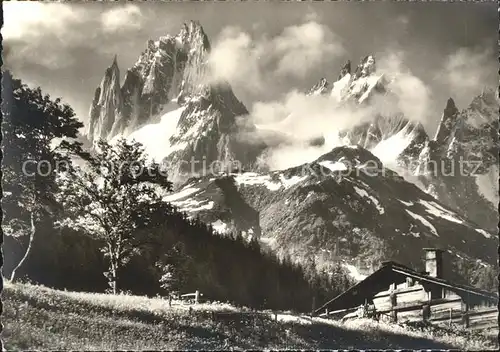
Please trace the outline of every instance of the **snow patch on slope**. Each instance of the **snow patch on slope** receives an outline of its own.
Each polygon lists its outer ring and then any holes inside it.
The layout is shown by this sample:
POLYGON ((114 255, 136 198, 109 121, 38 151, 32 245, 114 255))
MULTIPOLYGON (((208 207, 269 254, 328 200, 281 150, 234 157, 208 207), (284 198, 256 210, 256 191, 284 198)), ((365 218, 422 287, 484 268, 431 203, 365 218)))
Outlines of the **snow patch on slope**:
POLYGON ((358 269, 353 265, 345 263, 346 264, 342 264, 349 272, 350 276, 357 281, 361 281, 364 280, 367 276, 360 273, 358 269))
MULTIPOLYGON (((368 75, 362 84, 368 87, 361 97, 358 100, 359 103, 361 103, 365 100, 366 100, 381 78, 383 76, 369 76, 368 75)), ((359 79, 360 83, 364 80, 363 79, 359 79)), ((358 89, 357 86, 356 89, 358 89)))
POLYGON ((487 238, 491 238, 491 234, 490 234, 484 230, 480 229, 475 229, 475 231, 481 234, 487 238))
POLYGON ((193 187, 189 187, 171 195, 168 195, 163 198, 164 201, 169 202, 173 202, 178 200, 189 196, 201 190, 193 187))
POLYGON ((179 145, 171 146, 170 141, 170 137, 175 134, 180 117, 185 108, 183 107, 169 112, 163 115, 159 123, 149 124, 142 127, 130 134, 127 138, 129 140, 134 140, 143 144, 145 151, 151 159, 153 159, 158 162, 176 150, 183 149, 186 145, 179 145))
POLYGON ((351 78, 351 74, 345 74, 341 79, 334 83, 331 92, 331 96, 335 98, 339 102, 341 101, 345 91, 347 89, 349 82, 351 78))
POLYGON ((423 205, 426 209, 427 212, 437 217, 439 217, 455 223, 464 224, 464 221, 459 218, 458 215, 444 208, 437 203, 433 201, 428 202, 428 201, 423 200, 419 200, 418 202, 423 205))
POLYGON ((416 220, 420 221, 424 226, 430 229, 430 230, 434 235, 439 237, 439 236, 435 227, 427 220, 423 217, 410 211, 406 209, 404 210, 412 217, 416 220))
POLYGON ((216 222, 212 223, 212 228, 213 226, 214 230, 222 234, 225 233, 228 229, 228 228, 227 224, 222 221, 219 218, 216 222))
POLYGON ((396 165, 396 161, 401 154, 410 144, 414 137, 414 133, 410 131, 409 132, 410 126, 409 124, 402 129, 397 133, 381 141, 374 147, 370 151, 385 165, 395 167, 396 165))
POLYGON ((180 202, 176 204, 174 203, 176 206, 180 207, 180 211, 183 212, 195 212, 203 210, 208 210, 212 209, 215 203, 213 201, 209 201, 205 204, 201 204, 203 203, 198 201, 192 200, 187 200, 189 201, 180 202))
POLYGON ((379 200, 374 197, 370 195, 364 190, 358 187, 354 186, 353 186, 357 194, 365 198, 369 198, 371 201, 375 206, 379 212, 379 214, 384 214, 385 212, 384 208, 381 206, 379 200))
POLYGON ((333 162, 328 160, 326 161, 319 162, 319 166, 320 165, 334 172, 337 171, 342 171, 347 170, 347 166, 342 162, 338 161, 339 162, 333 162))
POLYGON ((266 187, 272 191, 277 191, 282 187, 281 183, 272 182, 270 175, 260 175, 254 172, 245 172, 247 173, 236 174, 235 180, 238 185, 261 185, 266 187))
POLYGON ((280 180, 284 187, 287 189, 295 185, 296 184, 301 182, 307 178, 307 175, 301 177, 299 176, 293 176, 289 179, 287 179, 282 175, 280 175, 280 180))

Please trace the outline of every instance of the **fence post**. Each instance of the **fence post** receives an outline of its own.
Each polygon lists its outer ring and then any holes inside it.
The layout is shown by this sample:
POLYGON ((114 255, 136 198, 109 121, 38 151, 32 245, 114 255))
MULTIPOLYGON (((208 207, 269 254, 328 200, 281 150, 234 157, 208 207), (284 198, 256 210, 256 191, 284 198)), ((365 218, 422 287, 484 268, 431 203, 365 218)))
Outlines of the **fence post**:
POLYGON ((195 295, 195 304, 198 304, 199 302, 199 290, 196 290, 195 295))
POLYGON ((422 305, 422 317, 424 322, 425 322, 429 321, 431 312, 430 307, 431 306, 427 304, 423 304, 425 305, 422 305))
POLYGON ((469 306, 467 301, 462 300, 462 323, 463 323, 465 328, 469 328, 469 315, 468 317, 469 311, 469 306))
POLYGON ((311 317, 315 316, 314 315, 315 309, 316 298, 314 295, 312 299, 312 304, 311 317))
POLYGON ((390 295, 391 307, 391 319, 393 323, 397 323, 397 312, 396 308, 397 304, 397 294, 393 292, 392 291, 390 295))

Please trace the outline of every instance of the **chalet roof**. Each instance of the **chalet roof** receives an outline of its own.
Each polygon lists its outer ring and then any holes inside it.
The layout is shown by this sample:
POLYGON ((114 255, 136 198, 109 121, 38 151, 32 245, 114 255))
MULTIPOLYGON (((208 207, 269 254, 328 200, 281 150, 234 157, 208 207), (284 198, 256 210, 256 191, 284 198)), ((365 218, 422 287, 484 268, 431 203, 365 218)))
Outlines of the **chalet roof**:
POLYGON ((424 284, 443 287, 455 292, 460 295, 476 296, 494 302, 498 301, 498 295, 465 285, 453 283, 444 279, 434 277, 420 273, 406 266, 392 261, 388 261, 383 263, 382 267, 361 281, 331 300, 327 302, 314 312, 318 313, 327 309, 330 311, 358 306, 364 303, 366 298, 370 298, 389 287, 392 283, 399 284, 405 282, 408 276, 424 284))

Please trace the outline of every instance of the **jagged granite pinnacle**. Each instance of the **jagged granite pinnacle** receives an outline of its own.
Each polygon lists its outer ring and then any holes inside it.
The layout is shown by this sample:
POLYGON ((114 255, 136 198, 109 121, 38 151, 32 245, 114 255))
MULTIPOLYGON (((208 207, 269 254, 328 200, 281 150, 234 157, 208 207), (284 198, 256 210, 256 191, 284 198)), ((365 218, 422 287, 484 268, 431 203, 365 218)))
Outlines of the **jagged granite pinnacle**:
POLYGON ((340 71, 339 75, 337 79, 338 80, 342 79, 345 75, 350 74, 351 74, 351 62, 352 61, 348 60, 347 61, 342 67, 340 71))
MULTIPOLYGON (((237 126, 236 117, 249 115, 248 110, 235 96, 228 82, 221 81, 213 82, 209 80, 207 61, 210 45, 208 38, 199 22, 193 21, 183 24, 178 34, 162 36, 156 40, 148 40, 145 48, 134 65, 126 71, 122 86, 120 86, 119 75, 111 72, 119 72, 116 59, 106 73, 102 84, 95 90, 100 99, 95 99, 91 106, 88 139, 92 142, 99 138, 111 140, 117 136, 139 138, 139 142, 148 145, 150 139, 143 129, 158 128, 166 134, 157 136, 161 141, 161 150, 148 150, 160 161, 166 161, 170 164, 169 172, 174 180, 181 171, 196 172, 203 167, 202 160, 209 165, 215 161, 228 165, 235 159, 246 165, 253 163, 262 146, 242 144, 238 139, 238 133, 256 128, 250 123, 237 126), (197 161, 195 170, 191 170, 189 161, 193 159, 197 161), (176 118, 172 127, 167 120, 176 118), (167 123, 168 127, 162 127, 161 122, 167 123)), ((156 144, 152 148, 158 148, 156 144)))
POLYGON ((127 70, 122 86, 120 82, 120 77, 112 72, 119 72, 116 54, 111 65, 106 71, 103 80, 98 88, 100 97, 99 102, 95 102, 91 105, 89 127, 87 131, 87 137, 91 142, 99 138, 109 139, 120 133, 132 131, 144 124, 160 112, 165 104, 180 95, 184 97, 195 94, 203 89, 202 85, 206 72, 206 56, 210 49, 210 43, 200 23, 192 20, 189 24, 184 24, 176 36, 163 36, 156 40, 148 40, 145 49, 133 67, 127 70), (113 77, 113 89, 110 89, 109 77, 113 77))

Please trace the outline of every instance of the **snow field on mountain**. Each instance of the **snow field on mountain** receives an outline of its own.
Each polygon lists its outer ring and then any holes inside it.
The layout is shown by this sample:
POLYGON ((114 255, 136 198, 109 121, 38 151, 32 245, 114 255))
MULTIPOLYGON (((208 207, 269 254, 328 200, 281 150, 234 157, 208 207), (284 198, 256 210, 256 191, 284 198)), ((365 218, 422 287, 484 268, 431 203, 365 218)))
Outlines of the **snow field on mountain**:
POLYGON ((212 223, 212 228, 213 226, 214 230, 220 233, 226 233, 226 232, 228 228, 227 224, 222 221, 219 218, 217 221, 212 223))
POLYGON ((358 100, 359 103, 361 103, 368 98, 374 88, 382 77, 383 76, 367 76, 363 83, 363 79, 358 79, 356 87, 355 85, 356 93, 360 93, 357 91, 360 90, 364 87, 367 87, 365 92, 363 94, 358 100), (357 86, 360 85, 362 84, 361 89, 357 86))
POLYGON ((179 210, 183 212, 195 212, 203 210, 208 210, 212 209, 214 205, 214 201, 199 201, 193 199, 189 199, 185 200, 171 203, 180 208, 179 210))
POLYGON ((166 113, 162 116, 160 122, 152 124, 145 125, 129 135, 126 139, 130 140, 134 140, 143 144, 145 150, 149 157, 153 159, 157 162, 160 162, 164 157, 177 150, 186 147, 183 145, 176 145, 172 146, 169 138, 175 134, 180 117, 185 108, 182 107, 166 113))
POLYGON ((358 269, 353 265, 345 263, 342 266, 346 268, 348 271, 351 277, 357 281, 361 281, 365 279, 367 276, 360 273, 358 269))
POLYGON ((364 198, 368 198, 374 204, 378 211, 381 215, 385 213, 385 211, 383 207, 381 205, 378 199, 368 194, 365 190, 355 186, 353 186, 357 194, 364 198))
POLYGON ((261 185, 266 187, 272 191, 278 191, 281 187, 281 183, 271 182, 271 177, 268 175, 260 175, 254 172, 248 172, 239 174, 235 175, 235 180, 238 185, 261 185))
POLYGON ((396 161, 403 151, 407 148, 414 138, 414 132, 410 130, 410 124, 408 123, 405 127, 395 134, 386 138, 382 140, 374 147, 369 151, 379 158, 383 164, 389 167, 393 167, 396 166, 396 161))
POLYGON ((334 162, 327 160, 325 161, 319 162, 320 165, 334 172, 337 171, 343 171, 347 170, 347 169, 346 165, 342 162, 338 161, 339 162, 334 162))
POLYGON ((447 210, 434 201, 430 201, 430 202, 423 200, 419 200, 418 202, 423 205, 426 209, 427 212, 437 217, 439 217, 455 223, 464 224, 464 221, 459 218, 458 215, 447 210))
POLYGON ((199 188, 187 187, 173 194, 168 195, 163 198, 164 201, 171 202, 187 197, 201 190, 199 188))
POLYGON ((439 235, 435 227, 427 220, 422 216, 414 213, 406 209, 404 210, 412 217, 416 220, 417 220, 430 230, 434 235, 439 237, 439 235))
POLYGON ((477 232, 481 234, 487 238, 491 238, 491 235, 487 232, 485 230, 479 229, 475 229, 476 231, 477 232))
POLYGON ((285 189, 287 189, 303 181, 308 177, 307 175, 303 176, 292 176, 291 178, 287 179, 281 174, 280 174, 279 178, 285 189))
POLYGON ((330 94, 332 97, 336 98, 336 100, 340 102, 347 87, 351 78, 351 74, 346 74, 339 80, 334 83, 330 94))

